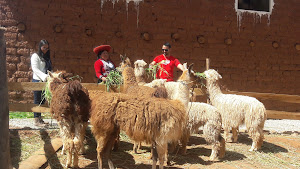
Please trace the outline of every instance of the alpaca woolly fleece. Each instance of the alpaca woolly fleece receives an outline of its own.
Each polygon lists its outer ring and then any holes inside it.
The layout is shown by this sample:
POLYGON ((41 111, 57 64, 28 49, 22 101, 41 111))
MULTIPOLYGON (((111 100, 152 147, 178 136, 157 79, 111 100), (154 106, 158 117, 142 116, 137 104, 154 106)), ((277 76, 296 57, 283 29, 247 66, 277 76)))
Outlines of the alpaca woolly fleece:
POLYGON ((245 123, 247 129, 249 134, 253 141, 250 151, 256 150, 260 149, 263 142, 263 129, 265 121, 267 117, 266 114, 266 110, 263 104, 255 98, 251 97, 231 94, 224 94, 222 93, 219 85, 219 81, 222 77, 218 72, 212 69, 208 69, 204 73, 206 77, 207 84, 207 88, 209 95, 210 100, 213 106, 215 106, 221 114, 222 118, 222 126, 224 129, 225 140, 230 142, 229 134, 229 130, 232 129, 234 142, 238 141, 237 140, 237 134, 239 125, 245 123))

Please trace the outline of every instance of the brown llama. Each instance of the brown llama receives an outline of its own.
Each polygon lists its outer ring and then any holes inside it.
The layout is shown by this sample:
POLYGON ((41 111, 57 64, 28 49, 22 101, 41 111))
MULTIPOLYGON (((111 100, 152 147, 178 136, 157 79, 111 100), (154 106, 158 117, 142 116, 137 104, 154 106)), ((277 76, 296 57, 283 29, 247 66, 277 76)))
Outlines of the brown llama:
POLYGON ((155 169, 158 156, 160 169, 162 169, 165 161, 165 154, 167 154, 167 143, 177 141, 181 137, 183 125, 186 123, 186 114, 185 107, 178 101, 173 101, 161 98, 150 97, 148 98, 141 98, 131 95, 120 93, 114 93, 98 92, 97 96, 93 97, 92 102, 91 116, 90 121, 92 125, 92 131, 97 142, 97 148, 98 168, 103 168, 102 157, 106 157, 110 169, 114 168, 114 166, 110 156, 114 141, 117 137, 119 133, 119 130, 123 130, 133 141, 140 142, 145 142, 152 145, 153 157, 152 156, 153 161, 152 168, 155 169))
POLYGON ((47 83, 51 93, 52 97, 50 105, 50 111, 53 116, 57 121, 59 126, 63 142, 63 149, 62 154, 65 150, 67 154, 67 160, 66 167, 71 167, 73 156, 73 167, 78 167, 78 160, 79 152, 84 149, 83 144, 86 129, 90 115, 89 113, 90 111, 91 103, 88 92, 80 83, 78 80, 70 81, 66 81, 65 77, 66 73, 62 72, 57 72, 53 73, 49 72, 48 82, 47 83))

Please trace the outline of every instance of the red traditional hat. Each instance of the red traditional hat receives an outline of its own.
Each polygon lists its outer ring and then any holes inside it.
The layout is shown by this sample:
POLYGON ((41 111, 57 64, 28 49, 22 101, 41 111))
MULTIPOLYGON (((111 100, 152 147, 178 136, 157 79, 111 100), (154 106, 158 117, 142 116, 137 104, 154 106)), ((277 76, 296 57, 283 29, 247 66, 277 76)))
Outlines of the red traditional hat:
POLYGON ((109 45, 101 45, 99 46, 98 46, 93 49, 94 53, 98 55, 99 52, 105 50, 109 52, 111 50, 111 46, 109 45))

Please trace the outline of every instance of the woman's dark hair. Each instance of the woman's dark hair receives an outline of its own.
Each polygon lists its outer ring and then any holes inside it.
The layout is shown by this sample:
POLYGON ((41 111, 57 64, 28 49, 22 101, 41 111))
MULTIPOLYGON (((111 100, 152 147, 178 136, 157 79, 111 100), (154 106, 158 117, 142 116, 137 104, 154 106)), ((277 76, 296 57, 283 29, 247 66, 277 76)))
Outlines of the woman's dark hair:
POLYGON ((52 64, 50 58, 50 46, 47 40, 44 39, 39 42, 38 52, 38 56, 39 56, 41 60, 45 61, 46 65, 45 68, 46 66, 46 73, 47 71, 47 70, 52 71, 52 64), (48 45, 48 51, 45 53, 42 52, 41 47, 45 45, 48 45))
POLYGON ((166 42, 164 45, 164 46, 168 46, 170 49, 171 47, 170 43, 166 42))
POLYGON ((98 52, 97 59, 100 59, 101 58, 101 54, 105 51, 107 50, 103 50, 98 52))

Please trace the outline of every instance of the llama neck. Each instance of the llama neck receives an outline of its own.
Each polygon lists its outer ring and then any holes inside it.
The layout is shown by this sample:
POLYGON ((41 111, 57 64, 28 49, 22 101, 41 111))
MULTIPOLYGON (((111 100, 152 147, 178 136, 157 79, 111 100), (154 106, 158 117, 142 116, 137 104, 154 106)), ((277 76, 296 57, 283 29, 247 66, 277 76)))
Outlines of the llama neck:
POLYGON ((136 76, 136 80, 138 83, 141 82, 145 82, 145 80, 144 76, 136 76))
POLYGON ((133 68, 129 67, 126 67, 123 71, 122 75, 123 77, 124 90, 126 91, 129 86, 135 86, 139 85, 137 83, 136 77, 135 77, 133 68))
POLYGON ((185 82, 181 81, 177 82, 166 82, 165 85, 168 94, 168 98, 172 100, 177 100, 181 102, 182 102, 186 109, 188 108, 189 96, 189 87, 185 82))
POLYGON ((211 101, 213 102, 216 96, 220 94, 222 94, 222 92, 218 83, 216 82, 218 81, 207 81, 207 88, 209 95, 211 101))
POLYGON ((59 78, 55 78, 51 80, 50 80, 47 85, 48 85, 48 87, 51 93, 53 93, 58 87, 58 86, 62 84, 61 80, 57 79, 59 78))

